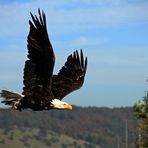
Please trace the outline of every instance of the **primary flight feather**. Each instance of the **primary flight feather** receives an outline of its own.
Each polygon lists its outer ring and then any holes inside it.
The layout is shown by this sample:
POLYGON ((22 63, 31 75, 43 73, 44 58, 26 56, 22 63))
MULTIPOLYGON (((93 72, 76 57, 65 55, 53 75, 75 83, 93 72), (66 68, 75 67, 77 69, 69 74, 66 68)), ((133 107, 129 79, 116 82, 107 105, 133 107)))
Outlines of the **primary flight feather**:
POLYGON ((0 96, 5 99, 1 102, 11 106, 13 109, 21 111, 22 109, 29 108, 33 110, 39 110, 62 109, 72 109, 72 106, 65 102, 61 101, 65 96, 74 91, 78 89, 83 85, 84 79, 86 73, 87 65, 87 58, 88 57, 84 58, 82 49, 80 53, 76 50, 68 57, 66 62, 57 75, 54 75, 53 72, 55 61, 55 55, 52 46, 48 37, 47 29, 46 24, 46 17, 44 12, 38 9, 38 17, 30 12, 32 20, 29 20, 30 30, 27 41, 28 57, 27 61, 25 62, 24 73, 23 81, 24 85, 22 94, 6 90, 1 90, 0 96))

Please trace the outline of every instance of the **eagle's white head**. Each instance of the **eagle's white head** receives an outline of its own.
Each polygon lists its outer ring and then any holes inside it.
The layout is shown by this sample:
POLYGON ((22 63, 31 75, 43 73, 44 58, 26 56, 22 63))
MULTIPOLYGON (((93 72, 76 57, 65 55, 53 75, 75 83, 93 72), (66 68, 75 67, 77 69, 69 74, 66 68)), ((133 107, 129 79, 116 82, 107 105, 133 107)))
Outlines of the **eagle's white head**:
POLYGON ((53 99, 51 102, 51 106, 55 109, 63 109, 72 110, 72 106, 69 104, 65 102, 63 102, 58 99, 53 99))

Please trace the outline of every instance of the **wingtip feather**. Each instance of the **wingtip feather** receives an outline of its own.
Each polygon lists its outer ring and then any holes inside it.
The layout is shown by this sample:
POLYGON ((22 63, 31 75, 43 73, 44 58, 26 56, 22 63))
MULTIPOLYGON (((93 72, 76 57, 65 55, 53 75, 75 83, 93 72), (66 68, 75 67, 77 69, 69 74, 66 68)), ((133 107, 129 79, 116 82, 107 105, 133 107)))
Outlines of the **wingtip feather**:
POLYGON ((86 56, 85 61, 85 71, 86 73, 87 67, 88 61, 86 56))
POLYGON ((83 69, 84 67, 84 58, 82 48, 80 51, 81 61, 81 65, 83 69))

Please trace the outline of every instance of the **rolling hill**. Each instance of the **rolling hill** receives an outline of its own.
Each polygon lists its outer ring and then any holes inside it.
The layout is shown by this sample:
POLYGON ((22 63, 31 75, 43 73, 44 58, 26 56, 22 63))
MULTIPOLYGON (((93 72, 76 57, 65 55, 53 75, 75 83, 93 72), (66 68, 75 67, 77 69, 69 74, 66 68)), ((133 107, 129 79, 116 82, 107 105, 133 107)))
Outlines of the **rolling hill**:
POLYGON ((136 120, 134 117, 132 108, 128 107, 122 108, 107 108, 87 107, 83 107, 85 108, 74 106, 73 111, 58 111, 60 110, 35 112, 30 110, 25 110, 21 112, 15 111, 8 109, 0 109, 0 148, 7 148, 11 146, 11 148, 15 148, 19 147, 24 148, 30 147, 31 148, 36 148, 40 147, 45 148, 49 147, 58 148, 117 148, 115 147, 125 148, 125 143, 128 142, 129 148, 135 148, 136 134, 136 120), (128 135, 128 140, 129 141, 125 141, 126 137, 125 137, 127 131, 128 135))

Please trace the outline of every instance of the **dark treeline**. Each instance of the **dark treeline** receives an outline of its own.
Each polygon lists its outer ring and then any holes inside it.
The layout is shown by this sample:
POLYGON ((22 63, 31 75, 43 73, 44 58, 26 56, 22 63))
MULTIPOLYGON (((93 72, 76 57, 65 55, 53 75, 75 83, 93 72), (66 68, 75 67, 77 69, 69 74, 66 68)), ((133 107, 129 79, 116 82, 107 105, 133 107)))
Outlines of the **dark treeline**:
POLYGON ((122 108, 107 108, 87 107, 83 108, 74 106, 73 111, 61 111, 57 110, 47 111, 43 111, 37 112, 29 110, 25 110, 21 112, 15 111, 8 109, 0 109, 0 128, 5 130, 5 132, 8 132, 15 127, 21 130, 24 130, 30 128, 36 128, 40 130, 40 138, 44 136, 48 133, 48 130, 55 132, 58 134, 64 134, 69 136, 75 139, 81 139, 93 144, 97 144, 104 148, 114 148, 120 145, 120 148, 125 148, 125 143, 128 142, 128 146, 131 148, 135 148, 136 134, 136 120, 133 114, 133 109, 128 107, 122 108), (127 133, 128 135, 128 141, 125 140, 127 133))

